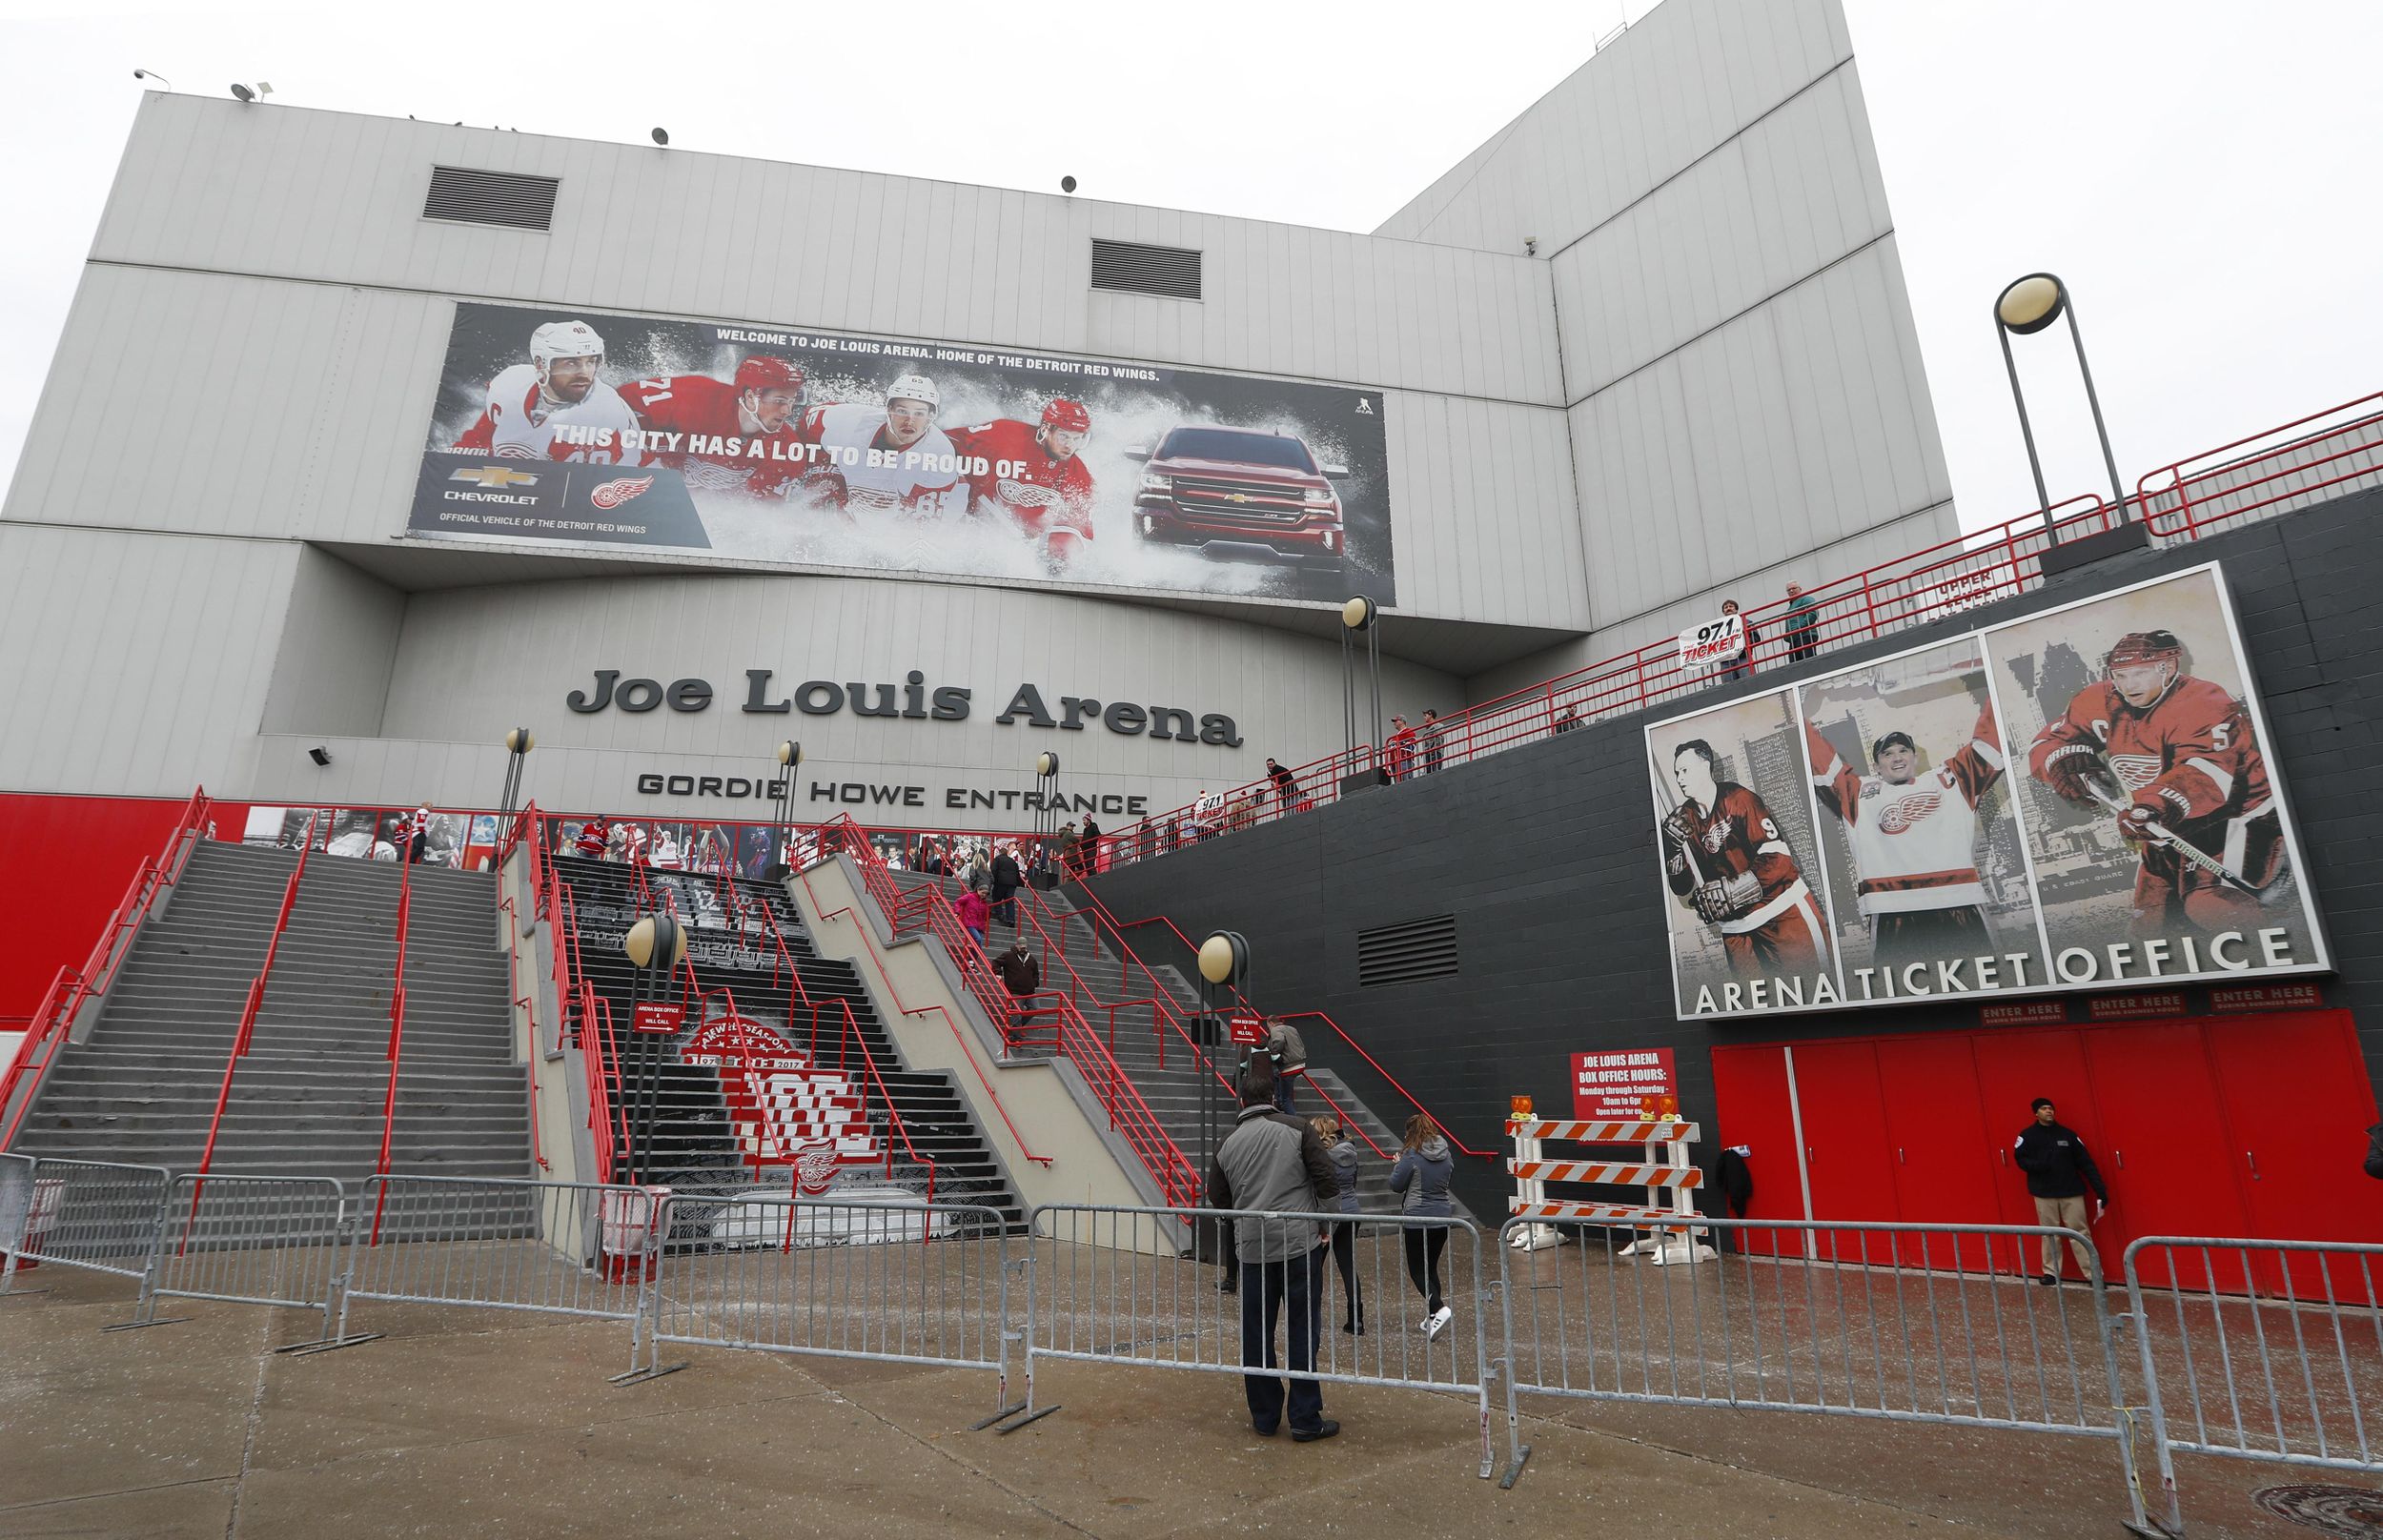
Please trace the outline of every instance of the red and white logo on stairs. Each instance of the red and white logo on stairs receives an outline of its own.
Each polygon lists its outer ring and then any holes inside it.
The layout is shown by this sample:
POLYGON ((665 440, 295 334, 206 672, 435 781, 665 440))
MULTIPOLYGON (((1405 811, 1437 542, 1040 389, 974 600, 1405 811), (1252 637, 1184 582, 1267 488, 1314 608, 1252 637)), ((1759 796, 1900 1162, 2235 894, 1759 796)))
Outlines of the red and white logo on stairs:
POLYGON ((768 1024, 739 1016, 723 1016, 703 1023, 682 1049, 683 1064, 717 1068, 739 1147, 753 1167, 789 1166, 798 1191, 810 1197, 824 1193, 841 1166, 875 1164, 884 1153, 864 1117, 862 1101, 850 1079, 840 1071, 814 1067, 809 1060, 768 1024))

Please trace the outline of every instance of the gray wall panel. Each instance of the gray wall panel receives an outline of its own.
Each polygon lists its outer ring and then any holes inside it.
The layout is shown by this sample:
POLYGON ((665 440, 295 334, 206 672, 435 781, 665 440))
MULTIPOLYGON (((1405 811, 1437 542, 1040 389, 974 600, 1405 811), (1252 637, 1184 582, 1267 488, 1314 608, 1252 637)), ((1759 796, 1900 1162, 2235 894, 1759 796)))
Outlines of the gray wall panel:
POLYGON ((311 547, 301 547, 291 581, 288 605, 263 712, 261 731, 272 733, 320 733, 369 737, 379 731, 405 601, 402 593, 343 561, 311 547))

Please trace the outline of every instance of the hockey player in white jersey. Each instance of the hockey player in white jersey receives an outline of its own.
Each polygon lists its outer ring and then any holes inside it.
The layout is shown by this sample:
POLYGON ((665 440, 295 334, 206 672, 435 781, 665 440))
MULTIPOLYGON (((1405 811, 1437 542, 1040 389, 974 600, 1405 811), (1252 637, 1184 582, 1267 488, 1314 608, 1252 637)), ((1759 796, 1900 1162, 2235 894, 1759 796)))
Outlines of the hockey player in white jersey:
POLYGON ((1847 766, 1812 723, 1805 723, 1812 780, 1819 801, 1843 821, 1850 836, 1860 911, 1870 924, 1874 964, 1892 967, 1990 953, 1994 948, 1978 865, 1978 804, 2004 772, 2005 760, 1991 709, 1981 710, 1970 740, 1934 768, 1924 772, 1913 738, 1900 729, 1881 736, 1872 745, 1873 774, 1865 776, 1847 766))
POLYGON ((483 414, 453 445, 455 450, 504 457, 637 464, 643 456, 625 448, 622 435, 637 429, 639 419, 615 390, 598 376, 605 356, 603 340, 584 320, 546 322, 531 334, 528 363, 509 366, 489 381, 483 414), (556 429, 563 427, 612 430, 610 444, 559 442, 556 429))
POLYGON ((883 409, 860 402, 815 407, 805 415, 803 437, 821 450, 797 496, 853 514, 865 509, 890 510, 929 517, 963 509, 967 495, 958 454, 950 438, 934 423, 941 406, 935 383, 924 375, 907 375, 894 380, 883 409))

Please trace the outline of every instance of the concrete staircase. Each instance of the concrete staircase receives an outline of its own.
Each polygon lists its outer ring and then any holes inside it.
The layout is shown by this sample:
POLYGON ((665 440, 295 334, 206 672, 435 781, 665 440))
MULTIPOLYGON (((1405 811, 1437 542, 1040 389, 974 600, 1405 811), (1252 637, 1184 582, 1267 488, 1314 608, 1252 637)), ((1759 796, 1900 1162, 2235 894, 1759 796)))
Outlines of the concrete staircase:
MULTIPOLYGON (((196 1168, 249 985, 261 963, 295 851, 200 841, 169 902, 139 928, 90 1038, 62 1051, 12 1147, 18 1153, 196 1168)), ((388 1070, 386 1054, 400 869, 394 864, 330 857, 317 850, 309 862, 263 998, 249 1052, 235 1070, 212 1167, 214 1172, 333 1176, 356 1184, 376 1169, 388 1070)), ((397 1173, 522 1178, 532 1175, 525 1068, 514 1061, 505 954, 497 946, 494 877, 414 866, 406 969, 408 1000, 391 1165, 397 1173)))
MULTIPOLYGON (((729 991, 741 1015, 773 1028, 821 1069, 840 1070, 857 1084, 866 1078, 859 1044, 865 1043, 920 1161, 912 1161, 873 1093, 868 1096, 870 1134, 893 1161, 843 1167, 825 1196, 831 1200, 912 1202, 925 1196, 932 1161, 935 1202, 984 1205, 1013 1226, 1023 1225, 1024 1207, 951 1073, 908 1069, 851 962, 821 958, 784 892, 765 882, 647 868, 647 888, 657 905, 665 892, 692 929, 689 953, 700 988, 729 991), (765 906, 788 950, 783 961, 758 914, 765 906), (855 1038, 848 1044, 839 1003, 850 1008, 855 1038)), ((757 1168, 747 1162, 723 1093, 720 1069, 681 1062, 685 1043, 699 1024, 691 1012, 682 1031, 668 1038, 628 1034, 633 975, 620 940, 644 908, 631 868, 612 862, 558 856, 555 875, 571 887, 580 928, 579 968, 610 1007, 625 1088, 650 1068, 657 1083, 653 1162, 646 1179, 686 1193, 787 1192, 791 1174, 783 1165, 757 1168)), ((727 1009, 725 997, 714 996, 705 1008, 715 1017, 727 1009)))
MULTIPOLYGON (((1018 902, 1037 919, 1045 934, 1067 938, 1064 964, 1028 929, 1029 947, 1042 957, 1044 989, 1067 989, 1067 969, 1074 969, 1089 998, 1078 1004, 1084 1019, 1107 1041, 1117 1063, 1179 1147, 1197 1164, 1200 1134, 1200 1076, 1182 1039, 1169 1028, 1162 1057, 1156 1011, 1148 1005, 1096 1006, 1090 1002, 1146 1000, 1152 992, 1140 965, 1133 968, 1130 986, 1122 961, 1106 947, 1065 892, 1028 889, 1018 894, 1018 902)), ((1324 1098, 1338 1107, 1359 1146, 1358 1196, 1361 1211, 1378 1213, 1397 1212, 1400 1201, 1388 1185, 1389 1159, 1398 1153, 1399 1136, 1332 1070, 1312 1063, 1306 1085, 1294 1089, 1295 1108, 1302 1117, 1331 1112, 1324 1098)), ((1152 963, 1159 986, 1186 1023, 1197 1019, 1197 991, 1175 967, 1152 963)), ((895 871, 895 881, 906 890, 933 885, 955 898, 963 886, 957 878, 895 871)), ((988 950, 995 955, 1011 945, 1013 930, 996 920, 988 934, 988 950)), ((1220 1085, 1214 1089, 1228 1127, 1233 1113, 1230 1094, 1220 1085)), ((1240 1051, 1228 1044, 1219 1053, 1220 1063, 1237 1064, 1240 1051)), ((906 917, 904 933, 924 928, 924 917, 906 917)), ((1311 1054, 1323 1046, 1311 1041, 1311 1054)))

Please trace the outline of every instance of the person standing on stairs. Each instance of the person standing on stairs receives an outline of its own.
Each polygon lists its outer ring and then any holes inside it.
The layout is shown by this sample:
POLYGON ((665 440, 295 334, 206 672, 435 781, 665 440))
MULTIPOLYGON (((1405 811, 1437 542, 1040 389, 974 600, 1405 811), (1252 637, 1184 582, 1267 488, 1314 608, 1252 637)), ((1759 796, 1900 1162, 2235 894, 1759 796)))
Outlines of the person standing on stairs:
POLYGON ((972 880, 954 904, 954 909, 963 927, 971 935, 980 949, 986 948, 989 924, 990 906, 981 891, 981 885, 972 880))
MULTIPOLYGON (((1417 1110, 1406 1124, 1402 1149, 1388 1179, 1393 1191, 1403 1195, 1403 1212, 1410 1220, 1453 1218, 1450 1187, 1455 1160, 1446 1141, 1428 1115, 1417 1110)), ((1402 1232, 1407 1268, 1414 1285, 1424 1297, 1428 1312, 1423 1324, 1427 1337, 1436 1339, 1454 1317, 1442 1292, 1440 1267, 1449 1231, 1445 1225, 1409 1226, 1402 1232)))
POLYGON ((1029 1015, 1025 1001, 1039 992, 1041 980, 1039 961, 1028 948, 1021 935, 1013 939, 1011 947, 994 959, 994 966, 1012 1000, 1013 1007, 1010 1023, 1012 1030, 1023 1027, 1029 1015))
POLYGON ((1017 922, 1014 895, 1024 884, 1024 878, 1015 857, 1013 845, 1003 845, 990 862, 990 888, 989 899, 992 920, 1014 928, 1017 922))

